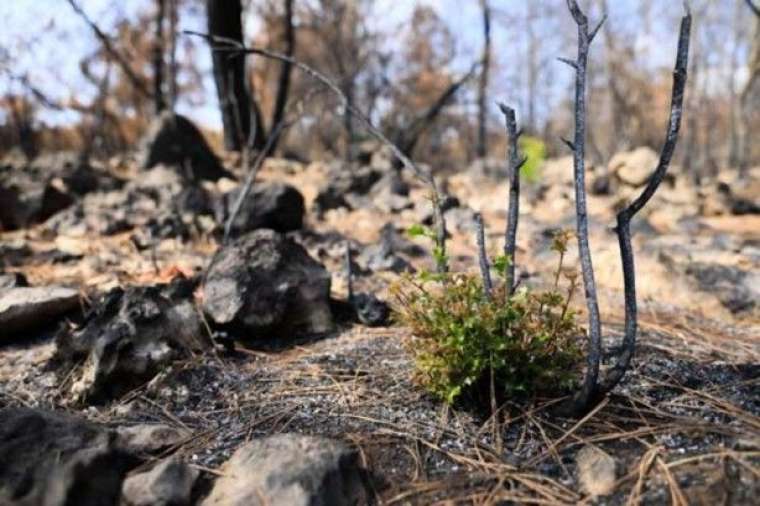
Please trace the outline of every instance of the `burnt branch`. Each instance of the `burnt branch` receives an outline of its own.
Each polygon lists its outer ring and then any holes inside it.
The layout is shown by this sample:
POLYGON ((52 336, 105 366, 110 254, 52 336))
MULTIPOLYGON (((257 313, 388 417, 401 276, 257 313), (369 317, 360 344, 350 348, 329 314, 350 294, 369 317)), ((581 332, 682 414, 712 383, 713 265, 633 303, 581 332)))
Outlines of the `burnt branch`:
POLYGON ((152 98, 152 94, 148 89, 146 84, 133 70, 127 61, 114 47, 109 37, 100 28, 84 11, 78 3, 74 0, 67 0, 72 9, 81 17, 90 28, 101 43, 104 49, 119 66, 136 91, 147 98, 152 98))
POLYGON ((428 109, 408 126, 400 129, 396 137, 396 143, 407 156, 411 156, 412 153, 423 133, 434 123, 436 119, 449 103, 463 85, 474 76, 481 62, 476 62, 464 76, 454 82, 442 92, 428 109))
POLYGON ((662 148, 658 164, 642 193, 629 205, 618 213, 616 231, 618 236, 624 280, 625 314, 625 329, 621 352, 615 365, 606 376, 600 388, 600 395, 612 390, 623 377, 629 367, 635 351, 637 328, 637 310, 634 255, 631 240, 630 222, 635 215, 647 204, 662 182, 669 166, 676 146, 683 113, 683 104, 686 85, 691 23, 691 16, 688 12, 681 20, 676 62, 673 74, 673 83, 669 122, 664 144, 662 148))
POLYGON ((520 158, 518 150, 519 133, 517 128, 515 110, 503 104, 498 104, 505 117, 506 127, 510 145, 508 159, 509 198, 508 203, 508 216, 505 237, 504 255, 509 259, 506 276, 507 288, 507 294, 511 296, 514 292, 516 285, 515 280, 516 258, 516 240, 519 216, 520 178, 520 169, 526 160, 520 158))
POLYGON ((490 268, 486 250, 484 225, 481 213, 475 213, 476 234, 476 238, 478 250, 479 265, 481 273, 483 285, 483 290, 485 295, 489 300, 492 296, 493 285, 490 274, 490 268))
POLYGON ((586 80, 589 49, 593 36, 600 27, 601 23, 590 33, 587 15, 582 12, 576 0, 567 0, 568 8, 578 28, 578 50, 575 65, 575 98, 574 123, 575 133, 573 143, 568 143, 573 151, 577 236, 581 268, 585 290, 585 295, 589 321, 589 341, 586 370, 582 386, 572 402, 571 411, 577 413, 586 410, 597 388, 601 352, 601 323, 588 235, 588 224, 585 183, 586 102, 586 80))
POLYGON ((353 270, 351 254, 351 250, 350 241, 346 240, 345 243, 345 265, 347 284, 347 299, 349 303, 353 304, 354 300, 353 281, 353 270))
POLYGON ((753 0, 745 0, 749 8, 753 11, 756 16, 760 17, 760 6, 756 5, 753 0))
POLYGON ((254 54, 282 62, 287 62, 311 78, 319 82, 333 92, 340 100, 341 106, 363 122, 368 131, 377 139, 389 148, 395 157, 402 163, 403 167, 410 171, 429 187, 431 193, 434 215, 436 219, 436 242, 441 254, 437 263, 437 272, 445 272, 449 269, 444 259, 445 255, 446 226, 441 207, 441 199, 437 184, 431 172, 425 172, 418 166, 372 122, 370 118, 349 102, 346 96, 336 83, 317 70, 302 62, 290 56, 263 48, 255 47, 248 47, 234 40, 192 31, 184 31, 189 35, 199 36, 212 43, 212 49, 216 52, 236 54, 254 54))

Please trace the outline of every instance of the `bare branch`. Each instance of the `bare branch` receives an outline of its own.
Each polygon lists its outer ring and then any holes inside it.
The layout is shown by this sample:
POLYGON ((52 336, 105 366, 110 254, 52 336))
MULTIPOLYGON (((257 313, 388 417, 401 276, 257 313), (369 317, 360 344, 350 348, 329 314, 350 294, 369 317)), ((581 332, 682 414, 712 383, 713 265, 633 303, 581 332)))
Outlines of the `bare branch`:
MULTIPOLYGON (((288 62, 282 62, 277 87, 277 91, 272 116, 271 125, 276 125, 281 122, 285 112, 290 85, 292 69, 292 64, 288 62)), ((285 55, 292 57, 295 50, 295 32, 293 20, 293 0, 285 0, 284 4, 285 6, 284 21, 285 55)), ((276 138, 271 144, 271 152, 275 151, 280 138, 276 138)), ((271 131, 270 136, 274 135, 274 131, 271 131)))
POLYGON ((489 299, 492 297, 493 286, 490 274, 490 268, 486 250, 484 225, 481 213, 475 213, 476 233, 476 238, 478 250, 479 265, 482 278, 484 295, 489 299))
POLYGON ((577 70, 577 66, 576 62, 567 58, 561 57, 557 57, 557 60, 568 65, 574 69, 577 70))
MULTIPOLYGON (((746 0, 746 2, 749 8, 753 11, 756 16, 760 17, 760 6, 756 5, 753 0, 746 0)), ((690 12, 688 15, 690 16, 690 12)))
POLYGON ((516 259, 516 240, 519 216, 520 176, 520 159, 518 149, 518 133, 514 109, 503 104, 499 104, 501 110, 505 117, 506 128, 510 144, 508 163, 509 193, 507 227, 506 226, 504 253, 509 259, 506 278, 508 283, 507 290, 508 295, 513 295, 516 285, 515 279, 516 259))
POLYGON ((75 0, 66 0, 72 8, 88 25, 101 43, 106 51, 114 60, 122 70, 127 78, 136 90, 146 98, 151 98, 151 94, 143 80, 135 74, 131 67, 124 57, 114 48, 109 37, 90 19, 81 7, 77 4, 75 0))
POLYGON ((575 130, 573 143, 565 142, 573 149, 574 165, 574 178, 576 209, 576 222, 579 256, 584 284, 589 324, 589 341, 586 371, 582 386, 569 407, 571 412, 577 414, 587 409, 597 388, 601 351, 601 323, 588 235, 588 226, 585 181, 586 102, 586 78, 589 47, 592 37, 588 30, 588 19, 575 0, 567 0, 568 8, 578 27, 578 51, 576 63, 574 126, 575 130))
POLYGON ((607 18, 607 17, 606 13, 591 32, 589 36, 589 43, 593 40, 600 29, 605 22, 607 18))
POLYGON ((562 137, 561 140, 564 144, 568 146, 568 147, 571 151, 575 151, 576 148, 574 143, 568 139, 562 137))
POLYGON ((625 317, 625 330, 622 350, 615 365, 607 375, 598 394, 603 394, 612 390, 623 377, 629 366, 635 351, 637 328, 637 310, 634 257, 631 242, 630 220, 641 210, 652 197, 664 178, 676 146, 683 112, 683 103, 687 77, 691 16, 688 12, 681 22, 676 62, 673 77, 673 84, 669 122, 665 140, 657 167, 642 193, 628 206, 617 214, 617 229, 624 279, 625 317))

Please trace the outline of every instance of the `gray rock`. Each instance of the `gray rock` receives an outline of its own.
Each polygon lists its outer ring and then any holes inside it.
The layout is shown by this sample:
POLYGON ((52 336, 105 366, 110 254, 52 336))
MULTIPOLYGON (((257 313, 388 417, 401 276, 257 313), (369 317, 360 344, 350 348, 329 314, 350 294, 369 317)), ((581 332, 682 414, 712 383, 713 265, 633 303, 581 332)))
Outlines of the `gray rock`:
POLYGON ((149 471, 132 475, 125 480, 122 487, 122 503, 126 506, 182 506, 190 504, 193 486, 198 476, 199 472, 174 456, 161 461, 149 471))
POLYGON ((343 207, 351 207, 346 197, 350 194, 357 196, 366 195, 380 178, 382 174, 378 170, 368 166, 354 167, 341 165, 332 168, 328 175, 328 179, 324 186, 320 189, 314 203, 314 210, 320 215, 328 210, 343 207))
POLYGON ((182 175, 192 180, 217 180, 223 177, 232 177, 230 173, 222 166, 220 160, 214 153, 197 127, 186 117, 166 111, 154 120, 141 142, 140 151, 138 155, 139 164, 146 169, 162 164, 172 167, 182 175))
POLYGON ((348 506, 367 504, 371 497, 366 485, 365 476, 359 466, 357 454, 342 443, 323 438, 290 434, 282 434, 251 442, 239 448, 222 468, 223 475, 217 479, 210 495, 203 501, 202 506, 254 506, 259 505, 282 506, 348 506))
POLYGON ((41 326, 51 323, 63 315, 79 306, 79 293, 74 289, 52 286, 45 287, 16 287, 0 290, 0 338, 8 338, 17 336, 24 332, 36 330, 41 326))
POLYGON ((102 506, 118 504, 122 480, 129 470, 139 463, 138 459, 124 452, 114 445, 112 434, 106 429, 81 419, 62 413, 22 408, 18 409, 0 409, 0 504, 60 506, 72 505, 85 506, 102 506))
POLYGON ((167 425, 163 424, 139 424, 130 426, 123 426, 116 429, 117 443, 120 447, 134 454, 152 454, 179 444, 186 440, 191 435, 188 431, 167 425))
POLYGON ((327 270, 307 253, 302 246, 272 230, 262 229, 242 236, 221 250, 209 270, 203 290, 204 295, 203 310, 216 324, 245 330, 246 334, 255 338, 266 335, 286 334, 298 329, 309 333, 322 333, 332 330, 332 317, 329 306, 331 278, 327 270))
POLYGON ((72 390, 74 400, 99 402, 118 396, 134 386, 149 379, 173 360, 190 356, 193 352, 207 349, 212 345, 205 336, 197 310, 191 302, 193 283, 179 278, 171 284, 113 290, 99 300, 79 330, 65 329, 56 336, 56 351, 53 362, 65 365, 59 369, 65 372, 86 357, 84 365, 77 370, 72 390))
MULTIPOLYGON (((304 199, 301 193, 294 187, 283 183, 272 183, 268 184, 255 185, 243 204, 231 228, 232 236, 236 237, 260 228, 268 228, 282 233, 298 230, 302 228, 305 209, 304 199)), ((221 203, 221 209, 217 210, 217 223, 224 224, 232 213, 240 191, 239 187, 222 196, 221 203)))
POLYGON ((714 294, 727 309, 734 313, 749 312, 760 305, 760 274, 747 271, 731 266, 694 262, 686 266, 685 273, 695 278, 701 290, 714 294))
POLYGON ((120 187, 122 182, 116 178, 83 162, 75 155, 66 152, 37 158, 30 164, 13 164, 0 166, 0 229, 10 230, 27 227, 45 220, 70 206, 82 196, 97 189, 107 190, 120 187))
POLYGON ((17 273, 4 273, 0 274, 0 291, 5 290, 10 288, 21 287, 27 287, 28 283, 25 276, 21 273, 15 272, 17 273))

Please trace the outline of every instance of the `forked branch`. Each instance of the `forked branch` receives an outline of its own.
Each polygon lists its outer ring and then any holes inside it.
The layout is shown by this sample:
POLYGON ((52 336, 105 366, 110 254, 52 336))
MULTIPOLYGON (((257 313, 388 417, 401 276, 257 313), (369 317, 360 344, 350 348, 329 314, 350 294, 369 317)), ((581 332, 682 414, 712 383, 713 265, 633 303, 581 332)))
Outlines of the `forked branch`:
POLYGON ((665 142, 662 148, 658 165, 641 194, 629 205, 618 213, 616 231, 618 236, 624 280, 625 314, 625 329, 621 352, 615 365, 606 376, 599 390, 600 395, 611 391, 623 377, 629 366, 635 350, 637 329, 637 311, 634 256, 631 241, 630 220, 644 207, 654 194, 663 180, 672 158, 676 146, 683 113, 683 105, 687 76, 691 20, 691 16, 689 12, 681 20, 676 61, 673 76, 673 86, 668 127, 665 142))

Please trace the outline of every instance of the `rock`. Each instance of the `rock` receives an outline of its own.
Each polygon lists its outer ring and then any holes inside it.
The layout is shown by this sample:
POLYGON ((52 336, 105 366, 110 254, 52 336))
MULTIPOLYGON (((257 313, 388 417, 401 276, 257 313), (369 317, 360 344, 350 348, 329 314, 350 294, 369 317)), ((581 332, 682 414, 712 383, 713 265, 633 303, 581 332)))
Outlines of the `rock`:
POLYGON ((174 456, 161 461, 149 471, 132 475, 125 480, 122 487, 122 503, 126 506, 178 506, 190 504, 193 486, 200 473, 174 456))
POLYGON ((213 214, 212 196, 203 188, 187 180, 168 167, 160 166, 142 173, 140 177, 126 184, 122 189, 104 192, 93 192, 87 195, 78 203, 53 217, 45 223, 45 227, 57 234, 74 236, 95 233, 103 235, 110 235, 136 228, 147 242, 160 238, 177 237, 188 238, 197 214, 213 214))
MULTIPOLYGON (((271 184, 255 185, 243 204, 232 226, 232 236, 235 237, 260 228, 267 228, 283 233, 302 229, 305 210, 304 199, 301 193, 295 187, 281 183, 269 183, 271 184)), ((222 195, 221 208, 217 213, 217 223, 224 224, 232 213, 241 189, 239 188, 222 195)))
POLYGON ((362 293, 356 293, 352 298, 351 303, 355 311, 356 316, 359 322, 371 327, 387 325, 390 314, 390 309, 387 303, 377 298, 374 294, 362 293))
POLYGON ((737 215, 760 214, 760 181, 749 181, 742 184, 735 183, 733 186, 726 183, 719 183, 718 188, 718 193, 722 195, 725 201, 725 205, 732 214, 737 215))
POLYGON ((616 462, 614 458, 596 446, 586 445, 577 453, 576 460, 579 481, 582 487, 593 497, 605 496, 611 493, 614 489, 616 481, 616 462))
POLYGON ((150 126, 145 136, 142 140, 138 157, 139 163, 143 168, 148 169, 160 164, 170 166, 186 177, 191 180, 211 180, 215 181, 223 177, 233 178, 231 174, 222 166, 220 161, 214 153, 197 127, 188 119, 181 115, 166 111, 156 118, 150 126))
POLYGON ((7 338, 16 336, 26 332, 35 330, 53 321, 78 307, 80 303, 79 292, 73 289, 53 286, 45 287, 16 287, 0 290, 0 338, 7 338))
POLYGON ((593 180, 591 186, 590 191, 592 195, 602 195, 606 196, 613 195, 615 187, 614 179, 607 173, 596 176, 593 180))
POLYGON ((60 369, 65 373, 82 359, 86 358, 84 365, 77 370, 72 390, 74 400, 100 402, 112 398, 149 379, 172 361, 209 348, 211 344, 205 336, 199 316, 191 300, 194 284, 188 280, 176 279, 172 284, 112 290, 98 301, 79 330, 63 329, 56 337, 54 363, 66 365, 60 369))
POLYGON ((618 153, 612 157, 609 163, 609 172, 615 174, 622 183, 635 187, 643 186, 651 176, 655 169, 659 161, 659 157, 655 151, 647 147, 640 147, 630 151, 618 153))
POLYGON ((424 249, 402 237, 391 223, 387 223, 381 230, 379 241, 363 249, 356 260, 362 270, 373 272, 392 271, 397 273, 404 272, 413 272, 414 270, 410 263, 398 254, 403 253, 413 256, 421 256, 425 254, 424 249))
POLYGON ((760 274, 730 266, 700 262, 690 262, 685 269, 685 273, 695 278, 700 289, 713 294, 719 299, 721 303, 733 313, 749 312, 760 305, 760 274))
POLYGON ((215 483, 211 493, 203 502, 202 506, 254 506, 259 505, 286 506, 352 506, 369 503, 371 498, 363 471, 359 467, 357 454, 342 443, 323 438, 290 434, 282 434, 250 442, 238 449, 222 468, 222 475, 215 483))
POLYGON ((118 445, 131 453, 138 454, 152 454, 179 444, 186 440, 191 435, 188 431, 179 429, 165 424, 140 424, 131 426, 123 426, 116 429, 117 441, 118 445))
POLYGON ((11 230, 27 227, 44 221, 76 202, 78 198, 96 189, 112 189, 121 186, 121 181, 103 171, 97 170, 81 161, 78 156, 68 153, 58 154, 40 157, 30 164, 17 164, 0 166, 0 229, 11 230))
MULTIPOLYGON (((434 214, 433 207, 430 201, 425 200, 417 203, 417 222, 429 226, 434 223, 434 214)), ((457 197, 449 195, 443 195, 441 199, 441 212, 445 213, 456 208, 460 207, 461 203, 457 197)))
POLYGON ((340 165, 332 167, 328 175, 327 181, 319 191, 314 202, 314 210, 320 215, 328 210, 343 207, 350 207, 345 197, 350 194, 366 195, 382 175, 378 170, 368 166, 354 167, 340 165))
POLYGON ((239 238, 221 250, 209 270, 203 290, 203 310, 215 324, 236 328, 255 338, 267 335, 288 334, 293 331, 300 330, 310 333, 323 333, 332 330, 332 318, 329 306, 331 276, 322 265, 310 257, 302 246, 272 230, 260 229, 239 238))
POLYGON ((26 277, 22 273, 17 272, 13 273, 0 273, 0 291, 2 291, 10 288, 21 287, 27 287, 28 283, 26 277))
POLYGON ((140 461, 114 445, 111 433, 104 428, 67 414, 23 408, 7 408, 0 411, 0 504, 67 506, 67 505, 88 506, 114 505, 118 503, 123 477, 140 461))

